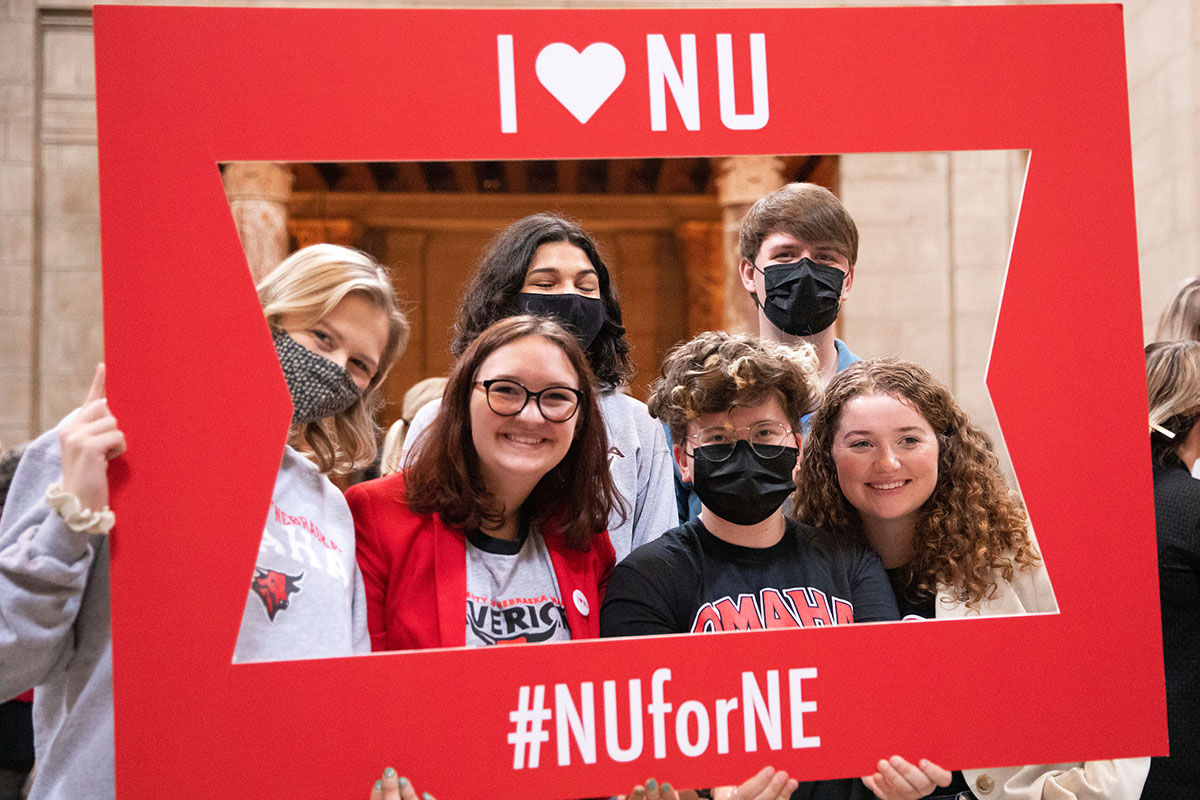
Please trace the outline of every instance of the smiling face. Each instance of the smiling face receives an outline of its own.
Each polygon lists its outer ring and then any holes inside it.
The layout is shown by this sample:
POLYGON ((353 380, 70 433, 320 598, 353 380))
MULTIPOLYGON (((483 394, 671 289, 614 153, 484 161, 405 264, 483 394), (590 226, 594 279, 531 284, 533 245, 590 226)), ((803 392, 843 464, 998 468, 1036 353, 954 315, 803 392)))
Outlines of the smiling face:
POLYGON ((599 279, 594 266, 582 249, 566 241, 544 243, 538 247, 528 267, 521 293, 557 294, 572 293, 600 299, 599 279))
POLYGON ((539 336, 526 336, 501 346, 485 359, 476 372, 470 403, 471 434, 481 471, 489 491, 498 495, 527 495, 542 477, 558 465, 570 448, 577 425, 583 413, 582 407, 566 422, 551 422, 544 418, 536 401, 530 399, 519 413, 513 416, 500 416, 489 405, 483 381, 499 379, 517 382, 533 393, 558 385, 580 390, 580 380, 567 356, 559 346, 539 336))
POLYGON ((380 362, 389 338, 389 323, 387 313, 361 294, 351 293, 338 302, 329 313, 315 323, 305 325, 302 317, 296 313, 282 314, 276 323, 302 346, 346 369, 361 392, 365 392, 380 368, 380 362))
POLYGON ((848 502, 858 510, 869 533, 873 527, 898 526, 911 530, 915 525, 917 512, 933 493, 937 481, 939 448, 935 434, 927 421, 910 403, 885 394, 858 395, 846 403, 840 416, 832 445, 832 454, 840 487, 848 502))

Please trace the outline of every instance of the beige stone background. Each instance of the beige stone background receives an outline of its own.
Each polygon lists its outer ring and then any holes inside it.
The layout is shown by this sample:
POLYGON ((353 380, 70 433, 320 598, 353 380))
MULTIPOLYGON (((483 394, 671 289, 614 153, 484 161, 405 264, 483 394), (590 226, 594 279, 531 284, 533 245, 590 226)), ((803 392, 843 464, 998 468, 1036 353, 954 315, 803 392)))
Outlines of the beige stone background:
MULTIPOLYGON (((13 445, 52 425, 81 400, 102 351, 98 185, 90 7, 63 0, 0 0, 0 441, 13 445)), ((862 242, 855 288, 842 316, 841 334, 861 356, 893 354, 919 361, 948 382, 966 408, 1002 445, 983 379, 1024 174, 1026 154, 1019 152, 849 155, 838 158, 836 188, 860 227, 862 242)), ((1189 0, 1134 0, 1124 5, 1144 330, 1149 340, 1160 312, 1181 281, 1200 271, 1200 158, 1200 8, 1189 0)), ((525 7, 714 6, 720 4, 608 0, 602 3, 521 1, 493 4, 525 7)), ((722 188, 726 229, 739 202, 735 185, 722 188)), ((474 2, 440 2, 440 8, 486 5, 474 2)), ((1062 275, 1061 266, 1046 265, 1048 281, 1062 275)), ((1129 253, 1112 253, 1115 262, 1134 257, 1129 253)), ((734 325, 739 311, 730 307, 726 314, 734 325)), ((810 4, 760 2, 764 5, 804 6, 810 4)), ((828 1, 819 5, 869 5, 828 1)))

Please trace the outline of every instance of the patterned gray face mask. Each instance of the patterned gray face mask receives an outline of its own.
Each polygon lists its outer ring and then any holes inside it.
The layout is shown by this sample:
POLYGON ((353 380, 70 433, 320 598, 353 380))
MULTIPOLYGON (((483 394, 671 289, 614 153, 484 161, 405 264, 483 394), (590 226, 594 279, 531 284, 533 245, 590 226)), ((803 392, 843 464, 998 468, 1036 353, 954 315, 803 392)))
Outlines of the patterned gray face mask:
POLYGON ((274 344, 288 387, 294 408, 292 422, 296 424, 311 422, 338 414, 350 408, 362 395, 347 370, 332 361, 314 353, 298 343, 285 331, 279 330, 273 336, 274 344))

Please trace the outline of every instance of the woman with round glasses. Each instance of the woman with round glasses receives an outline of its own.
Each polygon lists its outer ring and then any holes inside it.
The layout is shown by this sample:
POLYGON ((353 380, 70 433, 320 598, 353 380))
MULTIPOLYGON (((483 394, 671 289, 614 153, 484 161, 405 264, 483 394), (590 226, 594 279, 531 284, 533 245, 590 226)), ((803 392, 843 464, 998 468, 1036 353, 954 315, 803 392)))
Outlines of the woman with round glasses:
MULTIPOLYGON (((596 398, 609 441, 609 467, 620 501, 606 527, 618 558, 678 524, 670 451, 662 427, 651 419, 644 403, 617 390, 634 375, 619 302, 607 268, 592 238, 572 221, 552 214, 533 214, 511 224, 493 240, 467 286, 456 322, 451 351, 460 358, 475 338, 496 321, 521 313, 554 317, 575 333, 586 355, 597 386, 596 398)), ((439 405, 431 402, 416 415, 405 443, 405 456, 421 444, 421 434, 438 413, 439 405)))
MULTIPOLYGON (((674 348, 666 357, 649 402, 650 411, 669 426, 681 475, 692 482, 703 506, 698 517, 639 548, 615 567, 601 610, 601 635, 620 636, 815 626, 898 619, 897 607, 879 558, 864 546, 828 536, 824 531, 784 517, 782 505, 793 489, 792 474, 798 459, 801 416, 819 403, 821 392, 815 353, 809 345, 794 348, 742 334, 706 332, 674 348)), ((713 797, 767 800, 790 797, 798 784, 785 773, 766 769, 739 786, 714 789, 713 797)), ((854 791, 853 781, 824 781, 802 787, 803 797, 841 798, 854 791)))
POLYGON ((599 635, 598 608, 615 556, 605 528, 617 498, 607 464, 608 444, 589 365, 575 336, 553 320, 523 315, 505 318, 480 333, 455 364, 444 391, 442 407, 404 471, 352 487, 346 494, 356 522, 358 560, 366 588, 369 631, 373 650, 395 650, 589 638, 599 635))

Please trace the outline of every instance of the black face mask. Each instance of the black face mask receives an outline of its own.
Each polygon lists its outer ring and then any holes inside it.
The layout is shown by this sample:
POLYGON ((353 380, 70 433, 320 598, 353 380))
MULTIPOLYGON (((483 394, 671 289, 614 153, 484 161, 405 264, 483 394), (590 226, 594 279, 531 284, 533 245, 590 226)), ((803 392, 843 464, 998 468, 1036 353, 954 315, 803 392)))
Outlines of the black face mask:
POLYGON ((722 519, 738 525, 751 525, 763 521, 776 511, 795 488, 792 476, 799 454, 798 447, 783 447, 779 455, 768 459, 757 454, 746 440, 738 440, 731 455, 725 461, 712 461, 704 457, 706 452, 724 445, 712 445, 696 448, 693 453, 693 489, 705 507, 722 519))
POLYGON ((558 321, 571 328, 579 340, 584 350, 588 349, 603 326, 606 318, 602 300, 573 293, 549 294, 523 292, 518 295, 518 306, 521 313, 553 317, 558 321))
POLYGON ((280 330, 272 336, 293 404, 293 423, 298 424, 310 422, 336 415, 350 408, 363 394, 354 382, 349 372, 339 365, 309 350, 294 340, 286 331, 280 330))
POLYGON ((763 270, 766 300, 761 306, 767 319, 779 329, 791 335, 808 336, 828 328, 838 317, 841 292, 846 274, 840 269, 802 258, 799 262, 767 265, 763 270))

